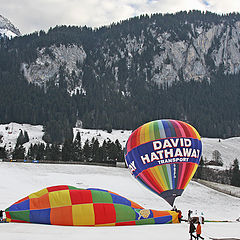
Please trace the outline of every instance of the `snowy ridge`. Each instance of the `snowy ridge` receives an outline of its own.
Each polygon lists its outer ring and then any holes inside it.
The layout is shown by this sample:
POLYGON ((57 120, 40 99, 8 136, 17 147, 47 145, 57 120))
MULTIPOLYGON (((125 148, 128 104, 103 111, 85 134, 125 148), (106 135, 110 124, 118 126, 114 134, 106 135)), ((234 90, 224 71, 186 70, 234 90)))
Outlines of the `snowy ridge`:
POLYGON ((20 31, 6 18, 1 15, 0 16, 0 38, 2 34, 2 36, 5 36, 9 38, 19 36, 21 35, 20 31))
MULTIPOLYGON (((208 161, 212 160, 212 154, 214 150, 218 150, 220 152, 223 162, 223 168, 230 168, 233 161, 237 158, 240 162, 240 137, 235 137, 227 139, 211 138, 206 138, 202 137, 203 149, 203 158, 208 161)), ((30 142, 23 144, 27 151, 31 143, 36 144, 45 143, 42 139, 44 133, 42 125, 37 125, 35 126, 28 124, 8 123, 10 124, 0 124, 0 135, 4 136, 1 138, 2 142, 0 140, 0 147, 6 146, 6 149, 10 150, 14 149, 16 144, 17 138, 21 130, 23 131, 27 131, 30 139, 30 142)), ((128 137, 131 135, 132 131, 128 130, 114 130, 110 133, 103 130, 91 129, 73 128, 74 138, 79 131, 80 133, 82 144, 84 144, 87 139, 90 141, 94 138, 98 139, 100 144, 102 144, 104 140, 108 140, 109 139, 114 142, 118 139, 123 148, 125 147, 128 137)))
POLYGON ((12 38, 18 36, 16 34, 11 31, 7 29, 0 29, 0 38, 1 36, 1 35, 7 37, 8 38, 12 38))

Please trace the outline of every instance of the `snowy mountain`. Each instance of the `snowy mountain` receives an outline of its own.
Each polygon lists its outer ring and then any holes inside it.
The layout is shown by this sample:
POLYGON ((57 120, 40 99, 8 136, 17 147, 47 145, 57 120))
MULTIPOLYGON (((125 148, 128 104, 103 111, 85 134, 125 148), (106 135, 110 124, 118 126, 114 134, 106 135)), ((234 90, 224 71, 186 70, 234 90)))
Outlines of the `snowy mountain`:
POLYGON ((18 29, 6 18, 1 15, 0 16, 0 38, 4 36, 10 38, 17 37, 15 36, 20 36, 21 34, 19 30, 20 29, 18 29))
MULTIPOLYGON (((208 161, 212 160, 213 151, 217 150, 220 154, 223 161, 223 167, 220 167, 220 169, 230 168, 231 164, 233 164, 234 159, 240 159, 240 137, 236 137, 225 139, 212 138, 208 138, 202 137, 203 149, 203 158, 208 161)), ((28 133, 30 141, 24 144, 27 151, 31 144, 36 144, 45 143, 42 139, 44 133, 43 126, 39 125, 33 126, 35 125, 26 124, 10 123, 8 124, 0 124, 0 147, 6 146, 6 149, 12 151, 15 147, 20 131, 25 131, 28 133)), ((102 144, 104 140, 110 139, 113 143, 118 139, 123 148, 124 148, 128 138, 131 134, 132 131, 126 130, 114 130, 110 133, 106 132, 108 131, 90 129, 74 128, 73 131, 74 138, 78 132, 80 132, 81 140, 83 146, 87 138, 90 142, 93 138, 98 139, 99 143, 102 144)))

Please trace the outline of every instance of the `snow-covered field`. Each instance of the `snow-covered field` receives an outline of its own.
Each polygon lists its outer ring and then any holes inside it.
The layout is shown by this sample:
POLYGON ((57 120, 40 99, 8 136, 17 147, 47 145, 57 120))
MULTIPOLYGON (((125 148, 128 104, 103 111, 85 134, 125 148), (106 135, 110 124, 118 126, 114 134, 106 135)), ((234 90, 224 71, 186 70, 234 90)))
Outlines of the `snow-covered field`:
MULTIPOLYGON (((145 188, 132 177, 127 169, 108 167, 93 166, 73 165, 61 165, 22 163, 11 162, 11 163, 0 162, 0 209, 5 209, 13 203, 23 197, 48 186, 64 184, 83 188, 94 187, 106 189, 113 191, 134 201, 146 208, 162 210, 170 210, 170 206, 162 199, 145 188)), ((50 240, 55 239, 61 240, 70 239, 98 240, 105 239, 142 239, 146 240, 151 238, 156 239, 171 240, 180 239, 189 239, 188 228, 188 224, 184 222, 180 224, 127 226, 117 227, 73 227, 33 224, 28 224, 12 223, 0 224, 0 233, 1 239, 15 240, 38 239, 50 240)), ((191 181, 181 197, 177 198, 175 202, 177 207, 182 211, 185 218, 189 209, 204 213, 205 220, 221 220, 234 221, 229 223, 211 222, 207 222, 202 227, 203 235, 207 240, 210 237, 218 239, 225 238, 231 238, 240 239, 240 223, 235 221, 240 215, 240 199, 223 194, 191 181)))
MULTIPOLYGON (((202 137, 203 149, 203 157, 209 161, 212 160, 212 154, 214 150, 218 150, 220 152, 223 162, 223 168, 229 168, 233 162, 237 158, 240 162, 240 137, 236 137, 227 139, 223 139, 215 138, 206 138, 202 137)), ((42 139, 44 133, 43 130, 43 126, 39 125, 35 126, 28 124, 9 123, 0 125, 0 136, 3 135, 2 140, 4 141, 0 143, 0 147, 6 145, 6 149, 12 149, 15 147, 17 138, 21 130, 27 132, 29 136, 30 142, 24 144, 24 146, 27 150, 32 142, 32 144, 39 143, 45 143, 42 139)), ((125 146, 126 142, 132 131, 126 130, 113 130, 111 134, 106 131, 89 129, 74 128, 73 131, 75 137, 78 131, 80 132, 81 138, 83 145, 88 138, 91 141, 93 137, 98 139, 101 145, 104 140, 108 140, 115 141, 117 138, 123 147, 125 146)))
POLYGON ((43 126, 41 125, 20 124, 16 123, 10 123, 8 124, 0 124, 0 136, 4 136, 2 138, 2 144, 0 141, 0 147, 6 146, 6 149, 12 151, 15 147, 17 140, 21 130, 23 131, 23 134, 26 130, 29 136, 29 142, 24 144, 24 146, 27 150, 29 148, 31 143, 36 144, 45 143, 42 139, 44 133, 43 130, 43 126))

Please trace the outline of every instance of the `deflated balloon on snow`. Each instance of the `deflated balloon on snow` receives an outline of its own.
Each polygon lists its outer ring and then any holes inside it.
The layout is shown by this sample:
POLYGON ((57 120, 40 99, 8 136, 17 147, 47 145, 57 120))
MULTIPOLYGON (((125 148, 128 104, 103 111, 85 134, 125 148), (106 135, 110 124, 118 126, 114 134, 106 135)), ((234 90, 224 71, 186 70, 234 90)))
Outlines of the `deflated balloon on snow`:
POLYGON ((200 136, 196 129, 190 125, 184 122, 176 120, 156 120, 143 125, 134 131, 130 136, 127 142, 125 150, 125 160, 128 167, 137 180, 144 184, 149 189, 163 198, 171 205, 173 205, 175 198, 181 195, 184 190, 196 171, 201 157, 202 147, 200 136))
POLYGON ((5 210, 8 223, 9 222, 38 223, 58 225, 81 226, 115 226, 126 225, 155 224, 178 223, 178 217, 176 212, 172 211, 158 211, 149 209, 145 209, 136 203, 115 193, 106 190, 98 189, 81 189, 65 185, 60 185, 46 188, 31 194, 15 203, 5 210))

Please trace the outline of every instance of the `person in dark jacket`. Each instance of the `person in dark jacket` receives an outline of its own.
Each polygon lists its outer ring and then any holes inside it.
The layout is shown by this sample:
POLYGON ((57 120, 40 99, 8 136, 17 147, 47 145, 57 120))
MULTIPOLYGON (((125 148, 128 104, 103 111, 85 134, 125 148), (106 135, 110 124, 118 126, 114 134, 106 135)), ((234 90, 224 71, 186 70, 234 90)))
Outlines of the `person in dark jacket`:
POLYGON ((188 222, 190 223, 192 211, 190 209, 188 212, 188 222))
POLYGON ((4 221, 3 220, 3 212, 4 211, 0 210, 0 222, 4 221))
POLYGON ((193 223, 193 221, 190 221, 189 231, 190 235, 190 240, 192 240, 194 236, 195 240, 196 238, 196 236, 192 234, 194 233, 196 229, 193 223))

